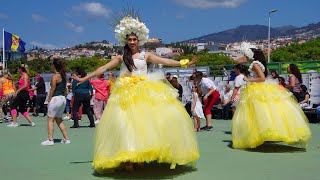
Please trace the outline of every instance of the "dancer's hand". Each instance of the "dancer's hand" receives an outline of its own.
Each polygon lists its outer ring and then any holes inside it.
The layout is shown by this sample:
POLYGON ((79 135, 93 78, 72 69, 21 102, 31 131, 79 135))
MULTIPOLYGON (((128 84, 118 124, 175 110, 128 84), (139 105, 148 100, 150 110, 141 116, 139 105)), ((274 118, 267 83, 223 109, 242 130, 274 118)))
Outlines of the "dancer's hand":
POLYGON ((192 60, 187 63, 187 67, 195 65, 195 64, 198 60, 196 56, 193 56, 192 60))
POLYGON ((80 78, 76 75, 74 73, 74 76, 73 74, 71 78, 78 81, 79 83, 76 85, 78 86, 80 82, 80 85, 83 81, 84 83, 84 78, 80 78))

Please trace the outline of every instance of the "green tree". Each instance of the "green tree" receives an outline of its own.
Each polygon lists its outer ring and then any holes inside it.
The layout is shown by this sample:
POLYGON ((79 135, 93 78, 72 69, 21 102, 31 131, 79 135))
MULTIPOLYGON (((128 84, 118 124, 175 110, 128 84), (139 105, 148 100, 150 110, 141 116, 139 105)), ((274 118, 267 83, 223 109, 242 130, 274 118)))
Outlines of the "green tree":
POLYGON ((315 39, 302 44, 294 43, 290 45, 285 47, 281 47, 275 50, 271 53, 271 61, 274 62, 294 61, 311 60, 320 60, 320 50, 319 52, 320 46, 320 39, 315 39))
MULTIPOLYGON (((89 57, 91 58, 86 57, 84 58, 78 58, 80 59, 66 61, 67 66, 70 71, 72 71, 79 67, 83 68, 86 72, 91 72, 95 70, 99 67, 104 65, 110 61, 110 59, 107 59, 107 60, 96 57, 89 57)), ((120 69, 120 64, 119 66, 115 68, 118 69, 120 69)))

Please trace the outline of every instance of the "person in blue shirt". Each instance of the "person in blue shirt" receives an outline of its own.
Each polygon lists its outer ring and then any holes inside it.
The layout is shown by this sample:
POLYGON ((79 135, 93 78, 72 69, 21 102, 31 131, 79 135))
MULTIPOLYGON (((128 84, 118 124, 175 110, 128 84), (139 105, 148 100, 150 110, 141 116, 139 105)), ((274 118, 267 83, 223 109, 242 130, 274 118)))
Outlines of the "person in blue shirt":
MULTIPOLYGON (((74 119, 74 125, 69 128, 77 128, 79 127, 78 118, 78 111, 81 104, 83 105, 83 109, 86 113, 91 124, 87 127, 95 127, 94 121, 93 114, 91 110, 90 101, 93 94, 93 89, 89 81, 85 81, 80 84, 77 80, 73 80, 72 85, 72 90, 74 97, 74 101, 72 109, 73 121, 74 119)), ((78 77, 85 77, 86 73, 82 68, 78 67, 75 72, 76 73, 78 77)))

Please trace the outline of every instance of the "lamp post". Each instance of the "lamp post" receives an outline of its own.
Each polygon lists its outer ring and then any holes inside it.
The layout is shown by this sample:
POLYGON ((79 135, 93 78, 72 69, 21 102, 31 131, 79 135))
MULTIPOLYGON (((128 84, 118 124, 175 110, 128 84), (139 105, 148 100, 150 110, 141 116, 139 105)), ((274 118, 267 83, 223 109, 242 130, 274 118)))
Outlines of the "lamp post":
POLYGON ((268 13, 269 15, 269 19, 268 34, 268 63, 270 63, 270 18, 271 20, 270 16, 272 12, 273 13, 279 10, 275 9, 273 10, 268 13))

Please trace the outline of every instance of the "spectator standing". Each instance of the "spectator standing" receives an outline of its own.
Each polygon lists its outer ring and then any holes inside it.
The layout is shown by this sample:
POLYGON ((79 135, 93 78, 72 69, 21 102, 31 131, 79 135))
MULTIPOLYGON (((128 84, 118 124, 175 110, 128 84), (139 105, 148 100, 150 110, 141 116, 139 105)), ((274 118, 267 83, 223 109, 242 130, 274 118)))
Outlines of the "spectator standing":
MULTIPOLYGON (((7 121, 8 120, 7 115, 7 109, 6 105, 9 101, 9 106, 11 105, 13 101, 16 96, 15 92, 15 88, 12 76, 9 70, 4 70, 2 74, 3 74, 3 77, 0 78, 0 92, 2 92, 3 93, 0 104, 0 109, 2 109, 5 115, 5 118, 3 118, 7 121)), ((2 122, 2 118, 1 116, 0 122, 2 122)))
POLYGON ((34 88, 30 89, 32 90, 36 90, 37 94, 36 99, 35 97, 36 103, 36 113, 34 114, 33 115, 38 117, 40 112, 42 112, 44 117, 47 114, 46 109, 44 106, 44 105, 46 98, 46 89, 44 80, 39 73, 36 77, 37 84, 36 84, 34 88))
POLYGON ((201 130, 209 130, 213 128, 212 125, 211 118, 212 120, 212 115, 211 110, 214 104, 216 104, 219 100, 220 95, 214 83, 209 78, 205 77, 204 76, 202 72, 198 71, 199 72, 195 72, 194 77, 194 83, 198 84, 201 86, 202 92, 204 96, 203 97, 204 106, 204 110, 206 117, 206 126, 202 127, 201 130))
POLYGON ((51 67, 54 73, 52 77, 50 93, 48 99, 48 139, 42 142, 41 145, 54 145, 53 136, 54 122, 55 120, 59 128, 63 135, 63 140, 62 138, 61 143, 66 144, 70 144, 70 140, 67 133, 66 128, 62 120, 62 116, 64 112, 66 104, 66 98, 65 100, 66 90, 66 67, 62 60, 58 59, 54 59, 52 64, 51 67))
MULTIPOLYGON (((74 94, 74 101, 72 113, 73 115, 74 125, 69 128, 77 128, 79 127, 78 120, 78 109, 82 104, 85 111, 86 112, 90 122, 90 125, 87 127, 95 127, 94 121, 93 114, 91 110, 90 101, 93 94, 93 89, 89 81, 87 80, 83 82, 80 84, 78 84, 78 81, 74 79, 72 83, 72 91, 74 94)), ((81 68, 79 66, 76 70, 76 74, 81 78, 85 77, 86 75, 85 71, 81 68)))
POLYGON ((287 71, 290 75, 289 77, 289 81, 287 85, 286 86, 293 94, 297 100, 297 101, 299 100, 300 86, 303 82, 302 81, 302 76, 298 67, 294 64, 290 64, 287 69, 287 71))
POLYGON ((98 124, 100 120, 103 110, 107 103, 108 97, 109 99, 110 89, 110 85, 107 80, 104 79, 104 74, 100 75, 97 80, 90 80, 91 85, 92 85, 95 90, 95 91, 94 107, 93 108, 96 119, 95 124, 98 124))
POLYGON ((33 122, 28 113, 26 108, 27 102, 29 99, 29 93, 30 81, 28 73, 28 66, 25 64, 21 64, 18 68, 19 73, 21 73, 21 76, 19 82, 19 87, 15 94, 17 94, 11 105, 11 113, 13 122, 8 125, 8 127, 18 127, 17 118, 18 110, 17 112, 17 108, 28 121, 30 124, 30 126, 35 126, 34 122, 33 122))
POLYGON ((72 83, 72 78, 70 77, 67 84, 67 89, 66 104, 66 116, 62 119, 65 120, 70 120, 71 118, 71 101, 73 96, 72 91, 72 86, 71 81, 72 83))

